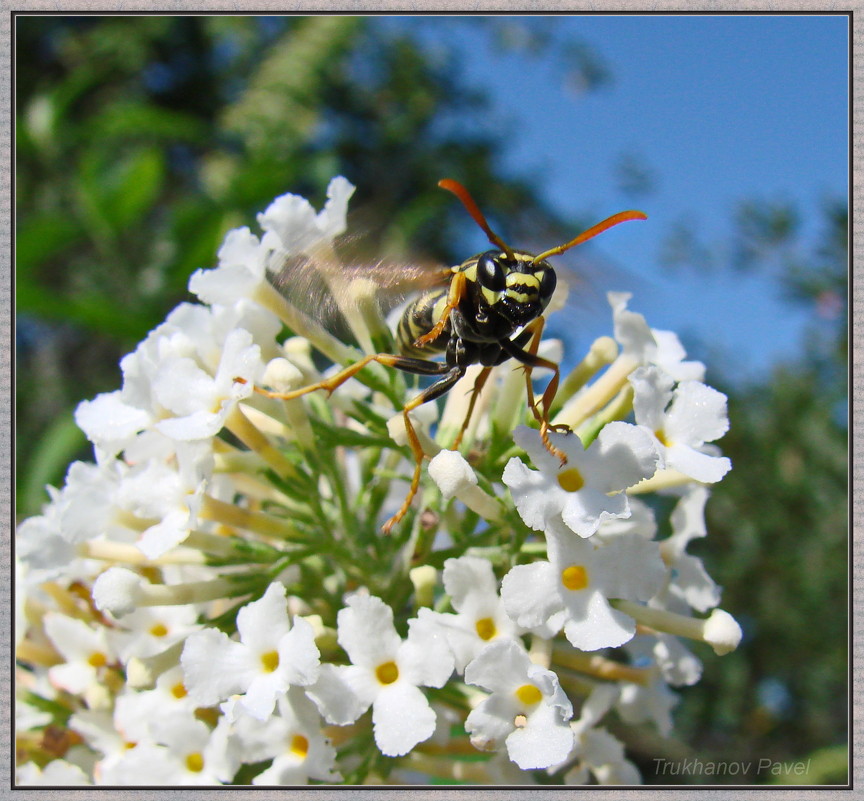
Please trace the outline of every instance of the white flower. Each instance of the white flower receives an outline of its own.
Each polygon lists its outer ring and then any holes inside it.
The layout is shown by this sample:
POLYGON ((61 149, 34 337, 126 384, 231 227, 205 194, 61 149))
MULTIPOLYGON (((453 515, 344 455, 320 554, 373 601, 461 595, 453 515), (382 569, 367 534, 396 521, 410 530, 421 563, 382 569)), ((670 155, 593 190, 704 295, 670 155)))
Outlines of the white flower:
POLYGON ((93 784, 81 768, 63 759, 55 759, 47 764, 44 769, 40 769, 34 762, 29 762, 17 768, 16 775, 16 784, 22 786, 70 787, 75 786, 88 786, 93 784))
POLYGON ((328 782, 340 781, 341 777, 334 769, 336 751, 321 730, 321 719, 315 706, 298 687, 292 687, 277 700, 277 713, 264 722, 252 717, 234 697, 221 706, 231 722, 235 745, 244 763, 256 763, 273 760, 268 768, 254 777, 252 783, 257 786, 278 785, 306 785, 310 778, 328 782))
POLYGON ((650 436, 637 427, 623 422, 612 422, 603 427, 595 441, 585 450, 577 434, 549 433, 551 443, 565 453, 568 461, 564 465, 544 447, 538 431, 521 426, 514 433, 514 441, 528 453, 539 471, 530 470, 518 457, 513 457, 504 468, 503 481, 509 487, 520 515, 527 525, 540 531, 560 520, 581 537, 590 537, 603 521, 613 518, 627 518, 630 514, 627 496, 622 491, 655 473, 657 454, 650 436))
POLYGON ((631 665, 640 668, 649 668, 656 665, 665 682, 674 686, 689 686, 698 682, 702 674, 702 662, 690 652, 678 637, 660 631, 649 635, 638 635, 624 646, 631 658, 631 665))
POLYGON ((514 567, 502 580, 502 598, 507 612, 520 625, 529 629, 544 625, 555 632, 562 629, 573 647, 588 651, 621 645, 629 640, 635 632, 635 624, 632 618, 610 606, 608 598, 634 598, 646 601, 654 595, 665 577, 665 568, 660 558, 658 545, 634 534, 619 536, 599 547, 593 541, 574 538, 565 531, 550 529, 546 531, 549 560, 514 567))
POLYGON ((720 480, 732 466, 728 457, 715 456, 705 452, 705 444, 721 437, 728 428, 725 395, 699 382, 689 381, 679 384, 673 391, 674 379, 658 368, 653 366, 636 369, 629 379, 634 389, 633 403, 636 423, 652 433, 666 467, 674 469, 698 481, 712 483, 720 480))
POLYGON ((661 678, 657 678, 648 686, 625 682, 621 683, 620 694, 615 706, 622 719, 628 723, 640 723, 651 720, 655 725, 662 737, 669 736, 673 726, 670 710, 679 702, 679 698, 661 678))
POLYGON ((456 671, 462 674, 466 665, 491 643, 501 639, 511 639, 522 633, 507 614, 498 593, 498 583, 488 560, 471 556, 447 559, 444 564, 443 583, 457 614, 438 613, 428 609, 419 609, 419 619, 429 620, 441 627, 454 654, 456 671))
POLYGON ((702 381, 706 367, 699 361, 685 361, 686 352, 675 332, 653 329, 649 327, 643 315, 629 310, 627 305, 632 293, 616 292, 609 292, 607 298, 613 310, 613 315, 615 338, 622 347, 622 356, 637 365, 655 364, 679 381, 692 380, 702 381))
POLYGON ((191 277, 189 283, 189 291, 196 295, 203 303, 229 304, 240 298, 251 297, 256 287, 266 279, 266 253, 263 249, 259 240, 246 226, 228 232, 218 252, 218 266, 214 269, 198 269, 191 277))
POLYGON ((48 675, 52 684, 71 693, 84 693, 92 687, 100 685, 102 676, 106 667, 117 661, 115 650, 108 638, 108 630, 103 627, 93 628, 83 621, 55 612, 47 613, 43 621, 45 632, 55 648, 64 658, 64 662, 49 668, 48 675))
POLYGON ((476 747, 486 750, 496 750, 505 745, 510 759, 524 770, 546 768, 564 761, 572 749, 574 736, 567 722, 572 715, 572 706, 560 687, 557 676, 553 672, 532 663, 523 648, 513 640, 503 640, 490 645, 465 668, 465 682, 488 689, 492 694, 477 706, 466 719, 465 727, 476 747))
POLYGON ((117 648, 124 663, 133 657, 144 658, 163 652, 172 645, 182 641, 189 635, 200 628, 197 620, 198 612, 192 604, 173 606, 150 606, 137 609, 124 616, 117 623, 117 648))
POLYGON ((345 232, 348 201, 354 193, 355 187, 343 177, 339 176, 330 181, 327 191, 327 201, 323 210, 317 214, 307 199, 297 195, 287 194, 277 197, 264 212, 258 215, 258 222, 265 233, 262 239, 263 248, 284 255, 293 255, 310 252, 321 242, 330 241, 345 232))
POLYGON ((618 697, 619 689, 615 685, 602 684, 595 687, 583 704, 579 719, 571 723, 576 745, 574 750, 577 755, 576 764, 564 775, 565 784, 588 784, 589 774, 593 775, 597 783, 602 785, 617 784, 625 785, 641 783, 641 777, 635 765, 625 758, 623 745, 607 731, 597 725, 618 697))
POLYGON ((338 725, 353 723, 371 704, 375 741, 382 753, 388 756, 403 756, 418 743, 431 737, 435 729, 436 716, 419 686, 442 687, 453 671, 453 659, 445 638, 435 627, 416 619, 409 622, 409 637, 403 641, 394 628, 392 610, 376 596, 353 595, 347 601, 348 606, 338 612, 338 641, 353 663, 348 666, 323 665, 319 681, 307 691, 327 720, 338 725))
POLYGON ((152 742, 139 743, 127 751, 125 756, 104 769, 101 779, 102 784, 129 786, 202 785, 229 783, 239 767, 239 761, 228 734, 228 726, 222 719, 212 732, 205 723, 190 716, 184 720, 172 718, 169 725, 160 726, 157 720, 151 728, 155 737, 152 742))
POLYGON ((701 559, 685 552, 690 540, 706 536, 707 532, 704 517, 704 508, 710 493, 706 487, 692 484, 684 493, 671 514, 672 535, 661 542, 660 546, 664 561, 671 569, 668 585, 651 604, 685 613, 687 607, 703 612, 716 607, 720 601, 720 589, 708 574, 701 559))
POLYGON ((184 684, 182 666, 176 665, 162 673, 157 679, 153 689, 135 692, 131 691, 119 695, 115 702, 114 721, 118 732, 122 733, 126 743, 133 743, 153 740, 152 724, 158 722, 161 726, 170 725, 171 719, 186 720, 193 715, 198 705, 189 695, 184 684))
POLYGON ((309 685, 318 677, 319 655, 311 625, 301 618, 296 618, 291 628, 285 598, 285 587, 274 581, 259 600, 246 605, 238 612, 237 621, 240 642, 234 641, 218 629, 208 628, 194 634, 187 639, 181 659, 189 693, 200 705, 209 706, 226 699, 233 694, 242 694, 242 704, 252 715, 263 720, 271 715, 278 696, 285 693, 291 684, 309 685))
POLYGON ((174 415, 156 423, 156 429, 173 439, 186 440, 210 438, 220 431, 228 414, 238 401, 249 396, 264 369, 259 346, 253 343, 251 333, 242 329, 235 329, 225 340, 219 365, 214 374, 200 367, 193 358, 183 357, 166 360, 154 380, 153 391, 160 405, 174 415))
POLYGON ((671 331, 651 329, 654 338, 657 344, 657 351, 653 357, 652 362, 670 375, 677 381, 703 381, 706 368, 702 362, 685 360, 686 352, 677 335, 671 331))

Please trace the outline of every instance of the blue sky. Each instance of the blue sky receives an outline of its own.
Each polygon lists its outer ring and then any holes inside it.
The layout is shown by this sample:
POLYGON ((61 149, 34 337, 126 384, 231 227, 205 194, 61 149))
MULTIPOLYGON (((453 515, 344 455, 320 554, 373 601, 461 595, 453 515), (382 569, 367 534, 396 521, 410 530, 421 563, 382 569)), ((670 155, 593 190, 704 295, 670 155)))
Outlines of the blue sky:
POLYGON ((663 271, 658 265, 658 251, 673 224, 686 220, 709 245, 728 241, 735 205, 742 199, 795 202, 803 218, 805 235, 816 235, 825 199, 846 197, 848 181, 848 25, 844 16, 776 15, 611 16, 605 15, 555 17, 554 38, 557 43, 584 41, 602 57, 613 73, 613 83, 599 91, 577 94, 562 84, 560 65, 548 59, 501 53, 481 26, 454 26, 439 18, 416 19, 429 43, 442 33, 463 52, 463 75, 470 84, 484 88, 493 101, 493 119, 508 129, 509 147, 504 166, 514 174, 536 176, 537 188, 564 211, 599 218, 635 204, 650 215, 647 223, 629 223, 597 239, 596 250, 634 276, 632 307, 645 313, 653 327, 669 328, 718 348, 743 375, 755 377, 778 359, 795 356, 808 315, 783 302, 772 281, 723 269, 663 271), (636 202, 616 189, 614 164, 624 154, 634 154, 657 174, 657 190, 636 202))

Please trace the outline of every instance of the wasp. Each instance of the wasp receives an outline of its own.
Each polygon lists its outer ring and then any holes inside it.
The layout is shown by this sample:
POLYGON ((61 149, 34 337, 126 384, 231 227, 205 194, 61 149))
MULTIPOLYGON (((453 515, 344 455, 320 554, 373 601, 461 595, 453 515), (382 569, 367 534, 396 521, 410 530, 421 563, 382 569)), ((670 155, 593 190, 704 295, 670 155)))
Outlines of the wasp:
POLYGON ((458 448, 472 414, 475 402, 493 368, 513 358, 525 369, 528 406, 539 425, 541 438, 548 451, 566 463, 566 456, 550 442, 548 431, 565 428, 552 425, 549 416, 560 378, 559 365, 537 355, 545 321, 544 314, 558 283, 555 271, 547 259, 571 249, 622 221, 646 219, 646 214, 634 210, 618 212, 566 243, 537 254, 513 249, 495 234, 466 188, 453 179, 442 179, 438 185, 454 194, 495 247, 441 272, 440 286, 427 289, 405 307, 395 331, 398 354, 378 353, 367 355, 326 379, 296 390, 280 393, 255 387, 264 396, 288 401, 321 389, 329 394, 372 362, 436 380, 405 404, 402 411, 407 438, 415 462, 410 488, 401 507, 381 528, 385 535, 405 516, 419 488, 424 452, 408 413, 446 394, 465 374, 469 366, 477 364, 483 366, 474 384, 466 416, 451 448, 458 448), (550 369, 553 374, 538 403, 534 395, 530 373, 536 368, 550 369), (443 361, 429 358, 443 355, 443 361))

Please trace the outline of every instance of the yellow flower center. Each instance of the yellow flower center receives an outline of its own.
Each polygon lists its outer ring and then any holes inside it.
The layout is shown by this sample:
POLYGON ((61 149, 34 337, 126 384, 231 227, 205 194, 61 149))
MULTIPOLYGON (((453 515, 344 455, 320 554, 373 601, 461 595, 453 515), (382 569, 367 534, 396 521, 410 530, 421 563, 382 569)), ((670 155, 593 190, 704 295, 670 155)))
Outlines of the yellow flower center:
POLYGON ((173 686, 170 691, 173 696, 178 699, 184 698, 187 694, 187 690, 182 682, 179 682, 173 686))
POLYGON ((563 570, 561 574, 561 580, 564 587, 571 591, 575 591, 585 589, 588 585, 588 577, 586 568, 581 565, 571 565, 563 570))
POLYGON ((202 771, 204 766, 204 760, 202 754, 199 752, 192 752, 186 756, 185 762, 187 768, 190 772, 197 773, 202 771))
POLYGON ((584 479, 578 469, 574 467, 570 467, 558 473, 557 479, 560 486, 567 492, 578 492, 584 485, 584 479))
POLYGON ((160 623, 156 623, 150 628, 149 632, 152 636, 157 637, 165 637, 168 633, 168 629, 164 624, 160 623))
POLYGON ((398 667, 394 662, 390 661, 390 662, 383 663, 377 667, 375 673, 378 680, 381 684, 386 685, 393 683, 398 679, 399 673, 398 667))
POLYGON ((106 655, 100 652, 93 652, 89 657, 87 661, 89 665, 95 668, 99 668, 104 667, 107 663, 107 659, 106 655))
POLYGON ((293 736, 290 745, 290 752, 294 755, 304 760, 309 750, 309 743, 307 738, 299 733, 293 736))
POLYGON ((261 655, 261 661, 264 671, 269 673, 275 671, 279 664, 279 656, 278 652, 274 650, 261 655))
POLYGON ((537 703, 542 699, 542 694, 538 688, 532 684, 524 684, 515 691, 515 695, 523 706, 532 706, 537 703))
POLYGON ((477 620, 475 627, 478 635, 482 640, 487 641, 491 639, 496 635, 497 631, 494 621, 489 617, 477 620))

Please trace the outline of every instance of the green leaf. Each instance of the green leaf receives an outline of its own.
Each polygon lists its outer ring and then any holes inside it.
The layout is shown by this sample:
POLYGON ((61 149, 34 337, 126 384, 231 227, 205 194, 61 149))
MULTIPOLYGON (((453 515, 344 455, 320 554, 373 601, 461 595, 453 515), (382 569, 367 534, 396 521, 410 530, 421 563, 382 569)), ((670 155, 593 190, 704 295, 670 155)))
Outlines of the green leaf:
POLYGON ((359 447, 369 446, 376 447, 397 447, 391 438, 369 435, 347 428, 326 426, 319 423, 315 428, 316 434, 325 447, 334 447, 338 446, 359 447))
POLYGON ((165 173, 165 156, 161 150, 153 147, 141 150, 131 155, 124 165, 119 168, 116 186, 108 197, 110 214, 118 230, 130 227, 140 221, 153 206, 161 190, 165 173))
POLYGON ((33 269, 59 253, 84 236, 84 232, 77 220, 67 214, 53 211, 27 218, 20 223, 16 238, 16 271, 20 272, 33 269))
POLYGON ((113 339, 139 340, 153 325, 152 316, 142 309, 137 313, 127 308, 119 313, 116 301, 112 297, 93 292, 86 295, 67 297, 53 294, 24 275, 16 283, 16 307, 19 312, 26 312, 48 319, 69 321, 109 336, 113 339))
POLYGON ((87 217, 97 238, 112 236, 116 238, 121 231, 138 223, 154 205, 163 185, 166 168, 164 152, 155 146, 137 149, 127 154, 118 162, 110 161, 110 156, 102 151, 91 151, 82 159, 78 186, 82 209, 87 217))
POLYGON ((188 114, 140 103, 115 104, 105 108, 88 123, 93 133, 98 132, 99 141, 115 139, 125 142, 157 139, 161 141, 204 144, 211 140, 211 134, 204 121, 188 114))

